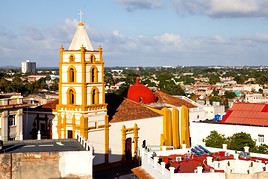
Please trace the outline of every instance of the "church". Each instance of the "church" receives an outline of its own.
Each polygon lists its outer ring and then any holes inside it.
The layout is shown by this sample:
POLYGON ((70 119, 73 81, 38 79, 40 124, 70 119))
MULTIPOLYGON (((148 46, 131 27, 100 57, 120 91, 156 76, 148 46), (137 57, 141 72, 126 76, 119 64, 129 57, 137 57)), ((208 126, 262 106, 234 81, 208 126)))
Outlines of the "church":
POLYGON ((60 48, 59 75, 60 75, 59 88, 59 101, 53 113, 55 116, 52 121, 52 139, 63 139, 74 138, 78 135, 85 139, 93 146, 95 158, 94 165, 116 162, 135 159, 139 154, 138 148, 144 144, 154 146, 167 146, 179 148, 183 145, 190 147, 189 114, 189 109, 197 107, 195 103, 188 99, 172 96, 160 91, 153 92, 137 79, 135 84, 129 87, 127 96, 122 98, 118 97, 113 97, 105 94, 104 69, 103 48, 94 49, 86 30, 84 22, 80 22, 78 26, 68 49, 60 48))

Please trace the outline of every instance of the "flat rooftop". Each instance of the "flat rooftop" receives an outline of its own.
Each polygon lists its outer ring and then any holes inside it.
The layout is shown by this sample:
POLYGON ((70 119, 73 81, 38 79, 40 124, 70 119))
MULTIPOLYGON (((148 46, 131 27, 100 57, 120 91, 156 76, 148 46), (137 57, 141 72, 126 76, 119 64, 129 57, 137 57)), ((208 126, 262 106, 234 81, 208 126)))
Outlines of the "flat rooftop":
POLYGON ((33 152, 53 152, 72 151, 85 151, 85 150, 78 141, 71 139, 64 139, 60 140, 33 140, 13 141, 5 141, 3 147, 0 153, 14 153, 33 152))

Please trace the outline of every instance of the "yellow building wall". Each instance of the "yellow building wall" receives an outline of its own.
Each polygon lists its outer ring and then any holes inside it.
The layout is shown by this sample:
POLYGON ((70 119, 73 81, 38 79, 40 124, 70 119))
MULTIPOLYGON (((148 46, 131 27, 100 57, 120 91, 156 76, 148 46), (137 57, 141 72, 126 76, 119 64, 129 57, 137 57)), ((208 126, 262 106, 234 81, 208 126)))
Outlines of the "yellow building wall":
POLYGON ((94 51, 88 51, 83 47, 79 50, 65 50, 64 48, 60 48, 60 54, 59 73, 60 77, 59 84, 59 103, 57 106, 56 112, 58 113, 58 117, 54 120, 57 121, 57 130, 52 131, 52 133, 57 133, 58 138, 67 138, 67 130, 72 130, 73 134, 73 138, 78 133, 87 139, 89 127, 89 122, 92 126, 92 123, 97 124, 92 127, 95 128, 99 127, 98 125, 104 125, 105 121, 105 115, 102 114, 107 112, 105 101, 104 78, 104 65, 102 57, 102 47, 94 51), (91 74, 89 70, 92 66, 96 66, 98 69, 98 82, 90 83, 91 74), (93 105, 90 103, 91 99, 91 94, 90 92, 92 88, 97 88, 99 93, 97 93, 99 103, 93 105), (68 70, 70 66, 75 68, 76 73, 75 82, 68 82, 68 70), (67 91, 71 88, 75 90, 75 104, 69 104, 67 99, 68 95, 67 91), (89 113, 93 113, 94 112, 99 121, 95 122, 95 117, 88 118, 83 116, 89 113), (91 57, 92 55, 96 56, 94 62, 91 61, 91 57), (75 59, 70 60, 72 55, 75 59), (94 121, 88 121, 92 119, 94 121))
POLYGON ((175 148, 179 148, 180 144, 179 138, 180 140, 179 127, 179 112, 177 108, 175 107, 173 107, 172 112, 172 127, 173 145, 175 148))
POLYGON ((181 109, 181 131, 180 133, 181 137, 180 144, 186 144, 186 147, 190 147, 190 141, 189 124, 189 110, 186 106, 182 106, 181 109))

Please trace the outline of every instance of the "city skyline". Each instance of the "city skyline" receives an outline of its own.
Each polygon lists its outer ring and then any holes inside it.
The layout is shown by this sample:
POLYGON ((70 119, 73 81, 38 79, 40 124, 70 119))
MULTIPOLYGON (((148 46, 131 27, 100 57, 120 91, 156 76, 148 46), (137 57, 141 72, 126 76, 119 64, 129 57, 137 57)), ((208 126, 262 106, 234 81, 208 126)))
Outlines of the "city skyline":
POLYGON ((17 66, 25 59, 36 61, 39 67, 50 66, 58 66, 59 57, 58 52, 61 44, 68 50, 71 39, 79 20, 79 9, 84 12, 84 20, 87 26, 87 30, 95 49, 101 45, 104 49, 104 55, 106 66, 148 66, 179 65, 183 66, 214 65, 268 65, 267 59, 268 55, 268 25, 267 21, 268 11, 268 1, 250 0, 229 0, 222 2, 218 0, 190 1, 174 0, 170 1, 160 0, 113 0, 105 3, 94 0, 86 2, 85 0, 76 2, 66 1, 58 1, 38 2, 30 0, 22 2, 5 2, 1 4, 0 18, 2 22, 0 26, 0 40, 1 66, 13 65, 17 66))

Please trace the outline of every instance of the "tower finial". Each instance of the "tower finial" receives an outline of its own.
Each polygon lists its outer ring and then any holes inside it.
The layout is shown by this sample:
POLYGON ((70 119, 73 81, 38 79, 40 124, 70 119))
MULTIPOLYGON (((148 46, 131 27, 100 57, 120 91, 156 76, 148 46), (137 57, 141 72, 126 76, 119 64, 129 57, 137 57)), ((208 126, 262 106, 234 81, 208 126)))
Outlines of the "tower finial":
POLYGON ((80 23, 83 23, 83 18, 82 20, 83 16, 83 13, 80 9, 79 15, 80 19, 80 23))

